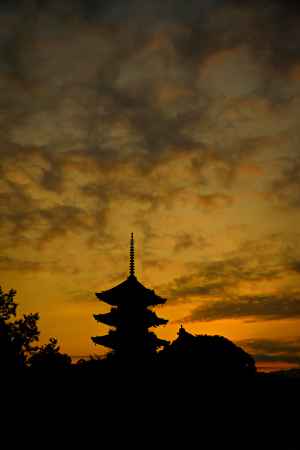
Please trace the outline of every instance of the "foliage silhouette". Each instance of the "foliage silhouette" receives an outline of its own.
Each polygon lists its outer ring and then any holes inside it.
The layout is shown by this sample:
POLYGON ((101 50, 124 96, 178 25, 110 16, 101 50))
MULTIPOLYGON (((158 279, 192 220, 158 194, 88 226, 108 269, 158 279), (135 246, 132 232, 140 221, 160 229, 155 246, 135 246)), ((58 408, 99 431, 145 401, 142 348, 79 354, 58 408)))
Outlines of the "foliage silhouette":
POLYGON ((35 369, 57 369, 70 368, 72 361, 70 356, 66 354, 60 352, 60 347, 58 346, 58 342, 56 338, 50 338, 49 343, 46 344, 33 350, 31 355, 28 360, 29 367, 35 369))
POLYGON ((8 370, 30 367, 58 368, 63 367, 67 367, 71 364, 71 360, 70 356, 60 353, 56 338, 50 338, 49 343, 41 347, 34 345, 38 340, 40 333, 37 324, 39 317, 39 313, 29 314, 24 314, 21 319, 15 319, 18 305, 15 301, 16 291, 12 289, 6 293, 0 288, 0 357, 3 369, 8 370))
POLYGON ((96 356, 89 356, 89 358, 87 359, 79 359, 76 364, 77 369, 78 368, 85 369, 102 370, 106 367, 106 363, 107 359, 106 357, 96 356))
POLYGON ((40 333, 37 326, 37 322, 39 318, 38 313, 25 315, 20 320, 13 320, 16 316, 17 305, 14 300, 16 293, 12 288, 8 293, 4 293, 0 286, 0 353, 3 366, 6 369, 25 368, 29 357, 34 348, 33 343, 37 341, 40 333))

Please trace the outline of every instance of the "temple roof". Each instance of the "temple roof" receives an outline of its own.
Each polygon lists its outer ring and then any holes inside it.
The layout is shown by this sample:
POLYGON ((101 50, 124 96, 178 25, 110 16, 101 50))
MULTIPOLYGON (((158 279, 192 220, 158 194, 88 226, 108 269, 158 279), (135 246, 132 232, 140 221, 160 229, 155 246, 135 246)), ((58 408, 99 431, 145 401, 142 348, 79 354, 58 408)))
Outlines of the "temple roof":
POLYGON ((131 322, 133 327, 135 322, 142 323, 146 328, 152 327, 156 327, 161 325, 165 325, 168 321, 168 320, 157 317, 154 311, 147 309, 142 309, 138 315, 132 314, 128 317, 127 315, 123 315, 118 308, 113 308, 110 312, 103 314, 94 314, 94 318, 98 321, 110 326, 121 326, 125 319, 127 324, 131 324, 131 322))
MULTIPOLYGON (((94 343, 100 345, 113 349, 120 345, 120 340, 118 336, 118 332, 111 330, 107 335, 101 336, 94 336, 91 338, 94 343)), ((143 347, 144 345, 156 348, 167 345, 168 341, 158 338, 153 332, 149 332, 146 337, 145 341, 142 342, 143 347)), ((135 345, 128 346, 129 351, 136 349, 135 345)), ((127 341, 125 345, 129 342, 127 341)), ((133 341, 130 342, 133 344, 133 341)))
POLYGON ((166 299, 163 298, 155 294, 154 290, 147 288, 140 283, 137 279, 135 275, 130 274, 128 278, 124 281, 110 289, 102 292, 96 293, 97 298, 106 303, 112 306, 122 305, 126 304, 130 304, 133 302, 137 302, 148 307, 149 306, 153 306, 166 303, 166 299))

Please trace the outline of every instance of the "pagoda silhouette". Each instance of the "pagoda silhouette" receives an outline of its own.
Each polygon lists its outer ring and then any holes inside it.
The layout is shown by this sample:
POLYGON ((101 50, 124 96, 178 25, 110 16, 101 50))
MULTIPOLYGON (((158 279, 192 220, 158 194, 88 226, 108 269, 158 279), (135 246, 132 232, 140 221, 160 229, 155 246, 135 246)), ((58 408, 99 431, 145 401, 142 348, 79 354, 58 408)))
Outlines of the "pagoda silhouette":
POLYGON ((97 298, 112 307, 109 313, 101 314, 95 314, 94 317, 97 322, 113 327, 105 336, 95 336, 91 338, 94 343, 111 349, 109 356, 118 359, 134 360, 138 361, 145 360, 149 360, 154 357, 158 349, 168 344, 168 341, 158 338, 153 331, 149 331, 149 328, 164 325, 169 321, 158 317, 151 308, 155 306, 164 304, 167 300, 155 294, 154 290, 148 289, 140 283, 135 275, 135 257, 133 233, 132 232, 130 243, 130 252, 129 275, 126 280, 110 289, 96 294, 97 298))

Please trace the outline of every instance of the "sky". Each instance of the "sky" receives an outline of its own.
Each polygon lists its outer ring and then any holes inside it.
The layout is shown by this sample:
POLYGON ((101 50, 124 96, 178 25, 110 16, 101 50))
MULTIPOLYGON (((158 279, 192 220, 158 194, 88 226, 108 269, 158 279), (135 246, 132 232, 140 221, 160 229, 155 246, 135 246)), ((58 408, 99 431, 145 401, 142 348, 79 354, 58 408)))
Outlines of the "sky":
POLYGON ((173 341, 181 323, 191 333, 224 335, 254 355, 259 366, 266 368, 300 367, 300 165, 299 152, 300 130, 300 7, 297 1, 177 0, 153 1, 135 0, 39 0, 3 1, 0 9, 0 283, 4 290, 16 288, 19 313, 40 312, 41 343, 57 336, 63 350, 75 357, 102 353, 104 349, 93 344, 89 337, 108 331, 93 319, 93 314, 108 311, 107 307, 96 299, 95 292, 110 288, 128 276, 130 232, 134 232, 136 247, 136 273, 139 280, 169 301, 155 312, 170 322, 156 334, 173 341))

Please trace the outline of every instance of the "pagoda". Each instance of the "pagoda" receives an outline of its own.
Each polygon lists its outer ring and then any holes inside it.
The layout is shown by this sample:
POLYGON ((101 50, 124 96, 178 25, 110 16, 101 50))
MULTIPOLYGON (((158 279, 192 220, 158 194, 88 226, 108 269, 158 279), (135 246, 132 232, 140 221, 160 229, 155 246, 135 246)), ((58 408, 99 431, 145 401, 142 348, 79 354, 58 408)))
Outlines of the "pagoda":
POLYGON ((109 313, 101 314, 94 314, 96 321, 114 328, 105 335, 92 337, 92 340, 95 344, 104 346, 111 349, 114 356, 128 359, 129 358, 146 359, 156 354, 157 349, 165 346, 168 342, 157 337, 153 331, 149 331, 149 328, 165 325, 168 321, 157 316, 151 307, 164 304, 167 300, 155 294, 154 290, 148 289, 140 283, 135 275, 134 246, 134 239, 132 232, 130 243, 130 252, 129 275, 127 279, 119 284, 108 290, 96 294, 97 298, 112 307, 109 313))

